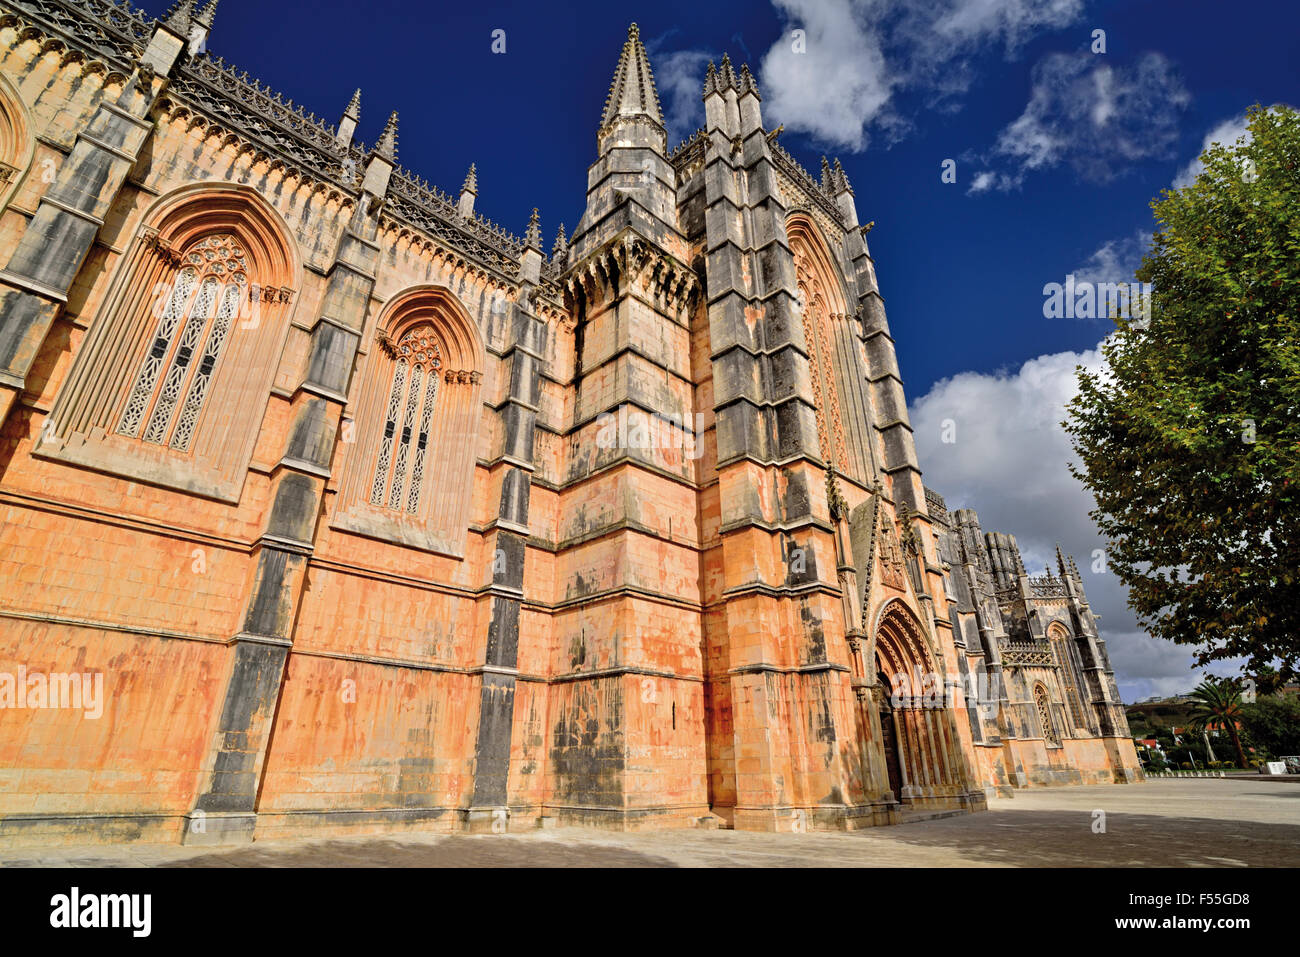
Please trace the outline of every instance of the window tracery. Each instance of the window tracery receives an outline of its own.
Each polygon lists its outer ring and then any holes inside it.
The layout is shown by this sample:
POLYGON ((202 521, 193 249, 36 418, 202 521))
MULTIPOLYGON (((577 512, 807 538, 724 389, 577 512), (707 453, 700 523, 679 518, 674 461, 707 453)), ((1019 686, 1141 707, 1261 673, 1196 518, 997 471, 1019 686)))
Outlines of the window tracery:
POLYGON ((238 241, 230 234, 216 234, 199 240, 182 258, 184 263, 165 299, 150 345, 139 370, 116 429, 117 433, 156 445, 167 445, 179 451, 188 451, 217 367, 249 284, 247 256, 238 241))

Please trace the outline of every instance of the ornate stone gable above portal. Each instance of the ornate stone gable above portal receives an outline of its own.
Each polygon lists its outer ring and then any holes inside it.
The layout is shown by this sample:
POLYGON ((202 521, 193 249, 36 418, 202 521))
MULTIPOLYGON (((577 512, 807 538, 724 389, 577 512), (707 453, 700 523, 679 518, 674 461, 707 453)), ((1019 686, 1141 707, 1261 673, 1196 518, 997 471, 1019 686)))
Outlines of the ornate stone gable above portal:
POLYGON ((906 584, 904 566, 904 555, 898 536, 897 528, 893 522, 887 520, 883 523, 879 540, 879 562, 882 582, 888 587, 901 591, 906 591, 906 584))

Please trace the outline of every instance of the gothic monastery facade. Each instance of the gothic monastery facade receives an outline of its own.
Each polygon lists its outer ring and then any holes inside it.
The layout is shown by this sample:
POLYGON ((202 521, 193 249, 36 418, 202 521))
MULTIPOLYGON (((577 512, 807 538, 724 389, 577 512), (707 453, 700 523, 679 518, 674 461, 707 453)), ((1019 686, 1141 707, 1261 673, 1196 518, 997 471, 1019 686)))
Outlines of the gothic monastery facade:
POLYGON ((452 197, 397 165, 397 115, 370 149, 355 142, 360 96, 331 127, 205 51, 217 4, 178 3, 159 21, 114 0, 0 0, 0 842, 151 840, 228 843, 288 834, 528 828, 555 822, 617 827, 852 828, 984 807, 990 794, 1043 785, 1132 781, 1140 774, 1105 648, 1072 559, 1039 578, 1026 574, 1015 542, 923 487, 891 335, 853 189, 837 160, 811 176, 764 126, 755 77, 725 58, 702 78, 706 127, 670 151, 650 63, 632 26, 598 123, 582 221, 544 252, 537 212, 518 238, 475 213, 475 171, 452 197))

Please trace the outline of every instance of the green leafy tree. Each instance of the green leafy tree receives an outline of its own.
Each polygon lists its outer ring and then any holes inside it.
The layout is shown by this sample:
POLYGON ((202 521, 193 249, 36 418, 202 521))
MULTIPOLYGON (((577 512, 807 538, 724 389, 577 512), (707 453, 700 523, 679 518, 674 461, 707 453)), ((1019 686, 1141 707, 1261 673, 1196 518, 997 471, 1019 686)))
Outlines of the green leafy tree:
POLYGON ((1221 725, 1227 731, 1236 753, 1238 767, 1244 768, 1248 767, 1237 726, 1237 722, 1241 719, 1242 697, 1235 681, 1206 679, 1190 693, 1195 702, 1189 720, 1189 727, 1203 732, 1212 726, 1221 725))
POLYGON ((1079 369, 1080 391, 1068 408, 1067 430, 1080 461, 1072 470, 1096 499, 1092 516, 1108 543, 1108 565, 1129 588, 1129 602, 1142 626, 1155 636, 1194 647, 1197 666, 1240 657, 1264 690, 1274 682, 1295 679, 1300 655, 1300 138, 1300 115, 1288 108, 1256 108, 1249 113, 1250 142, 1213 146, 1202 155, 1204 170, 1193 184, 1151 202, 1159 227, 1136 277, 1154 288, 1147 317, 1116 319, 1117 329, 1101 347, 1107 365, 1097 373, 1079 369))
POLYGON ((1242 706, 1241 721, 1248 740, 1258 749, 1274 757, 1300 754, 1300 698, 1289 696, 1260 696, 1256 701, 1242 706))

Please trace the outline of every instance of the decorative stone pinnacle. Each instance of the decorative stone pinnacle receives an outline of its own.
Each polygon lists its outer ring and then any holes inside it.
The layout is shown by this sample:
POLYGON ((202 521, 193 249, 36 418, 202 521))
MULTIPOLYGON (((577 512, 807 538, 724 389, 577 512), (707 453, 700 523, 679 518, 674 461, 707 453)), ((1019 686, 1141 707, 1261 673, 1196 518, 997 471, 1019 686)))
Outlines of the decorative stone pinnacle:
POLYGON ((720 76, 720 84, 723 89, 738 87, 737 80, 728 54, 724 53, 721 63, 720 76))
POLYGON ((462 193, 470 193, 477 194, 477 184, 476 165, 471 163, 466 177, 462 186, 462 193))
POLYGON ((378 142, 374 148, 373 152, 385 159, 395 161, 397 156, 397 133, 398 115, 397 111, 393 111, 378 142))
POLYGON ((360 117, 361 91, 359 87, 354 93, 343 115, 359 121, 360 117))
POLYGON ((717 71, 714 62, 710 59, 705 79, 702 96, 706 98, 713 93, 718 92, 717 86, 718 80, 717 71))
POLYGON ((853 195, 853 190, 848 180, 845 172, 838 157, 834 161, 834 184, 837 192, 847 192, 853 195))
POLYGON ((562 260, 567 253, 568 245, 565 229, 565 225, 561 223, 558 230, 552 250, 552 260, 562 260))
POLYGON ((761 100, 755 79, 751 73, 747 64, 742 64, 739 86, 741 95, 750 94, 761 100))
POLYGON ((821 158, 821 188, 828 193, 832 193, 832 177, 831 168, 827 158, 824 154, 821 158))
POLYGON ((219 0, 211 0, 203 11, 195 16, 195 20, 206 27, 210 29, 212 25, 219 0))
POLYGON ((163 21, 165 25, 183 34, 187 34, 193 14, 194 0, 180 0, 169 9, 164 16, 163 21))
POLYGON ((640 40, 638 26, 634 22, 629 28, 627 40, 623 46, 602 116, 601 127, 606 127, 618 116, 647 116, 662 128, 663 117, 652 73, 644 45, 640 40))
POLYGON ((534 207, 525 235, 525 246, 541 251, 541 239, 540 220, 538 208, 534 207))

